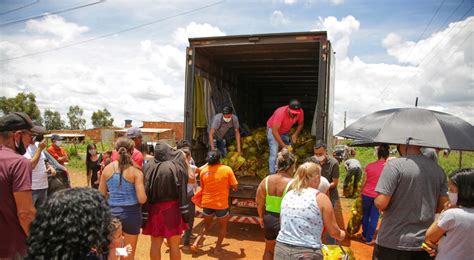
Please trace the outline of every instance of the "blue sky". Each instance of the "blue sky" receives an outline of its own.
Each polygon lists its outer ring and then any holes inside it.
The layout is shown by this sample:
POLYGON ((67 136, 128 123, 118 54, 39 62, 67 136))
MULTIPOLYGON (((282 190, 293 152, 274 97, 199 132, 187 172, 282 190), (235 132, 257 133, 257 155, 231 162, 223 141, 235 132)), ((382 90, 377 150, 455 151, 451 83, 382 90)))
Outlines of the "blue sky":
MULTIPOLYGON (((0 95, 12 96, 21 91, 31 91, 37 93, 40 109, 56 109, 65 117, 68 105, 79 105, 85 109, 85 118, 90 122, 91 112, 106 106, 120 125, 124 118, 132 118, 136 122, 143 120, 182 120, 184 79, 184 54, 186 37, 319 30, 327 30, 337 53, 335 128, 340 131, 343 111, 348 111, 348 122, 373 111, 390 107, 412 105, 415 95, 420 95, 424 107, 445 111, 474 123, 473 47, 472 30, 474 21, 471 1, 453 0, 388 1, 312 0, 225 1, 215 6, 111 37, 40 55, 8 61, 3 60, 63 46, 117 31, 211 4, 217 1, 189 1, 115 0, 72 11, 17 23, 0 27, 0 68, 3 72, 0 95), (356 95, 361 102, 356 107, 351 104, 352 91, 356 91, 356 95), (167 109, 149 109, 154 104, 159 104, 167 109), (144 104, 137 107, 133 104, 144 104)), ((40 1, 28 7, 0 16, 0 24, 40 14, 94 2, 95 1, 40 1)), ((0 14, 33 2, 6 0, 0 2, 0 14)))

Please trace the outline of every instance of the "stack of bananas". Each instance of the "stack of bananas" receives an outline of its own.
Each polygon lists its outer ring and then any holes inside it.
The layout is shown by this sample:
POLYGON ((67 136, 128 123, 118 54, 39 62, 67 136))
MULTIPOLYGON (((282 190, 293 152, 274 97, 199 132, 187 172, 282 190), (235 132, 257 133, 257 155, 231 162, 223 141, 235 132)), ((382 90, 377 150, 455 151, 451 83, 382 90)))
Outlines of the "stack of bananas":
POLYGON ((347 247, 342 247, 344 251, 345 252, 342 251, 340 246, 336 245, 324 245, 322 249, 322 252, 325 260, 337 260, 342 259, 355 260, 355 258, 351 249, 347 247))
MULTIPOLYGON (((269 171, 268 166, 269 150, 265 127, 252 129, 252 135, 241 138, 241 148, 242 152, 241 154, 237 153, 235 139, 231 145, 227 147, 228 151, 227 156, 222 159, 222 163, 231 167, 236 175, 237 176, 256 176, 263 178, 268 175, 269 171)), ((312 137, 309 130, 303 130, 300 134, 296 143, 291 146, 292 151, 298 158, 297 162, 300 163, 306 158, 313 155, 314 137, 312 137)))
MULTIPOLYGON (((355 235, 360 229, 362 222, 363 213, 362 204, 362 198, 360 194, 361 190, 361 180, 358 184, 358 187, 356 193, 356 198, 351 209, 351 216, 348 223, 347 230, 348 234, 351 236, 355 235)), ((350 188, 354 185, 350 184, 349 186, 350 188)))

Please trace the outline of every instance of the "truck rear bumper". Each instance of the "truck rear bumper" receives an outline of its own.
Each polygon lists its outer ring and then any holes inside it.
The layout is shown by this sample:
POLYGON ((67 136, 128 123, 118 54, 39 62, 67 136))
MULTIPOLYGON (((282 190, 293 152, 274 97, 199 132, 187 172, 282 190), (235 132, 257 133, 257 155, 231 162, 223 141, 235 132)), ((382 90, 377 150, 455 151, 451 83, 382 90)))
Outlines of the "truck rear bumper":
MULTIPOLYGON (((234 222, 252 224, 259 224, 257 216, 248 216, 235 214, 231 214, 230 217, 229 222, 234 222)), ((203 218, 204 216, 200 210, 196 210, 196 212, 195 217, 199 218, 203 218)))

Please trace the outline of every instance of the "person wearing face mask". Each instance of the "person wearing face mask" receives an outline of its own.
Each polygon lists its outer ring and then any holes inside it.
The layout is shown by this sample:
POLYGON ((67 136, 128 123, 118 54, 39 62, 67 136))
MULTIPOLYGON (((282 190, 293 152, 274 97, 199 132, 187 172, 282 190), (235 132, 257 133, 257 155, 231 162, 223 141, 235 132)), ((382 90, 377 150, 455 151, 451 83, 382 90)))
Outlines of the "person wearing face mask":
POLYGON ((237 152, 241 154, 240 134, 239 121, 237 115, 233 114, 233 110, 231 106, 227 106, 223 108, 222 113, 217 113, 213 118, 211 127, 209 133, 209 137, 210 147, 211 151, 216 149, 220 152, 222 157, 225 157, 227 153, 226 146, 226 141, 225 137, 229 129, 232 128, 234 129, 235 137, 237 145, 237 152))
POLYGON ((95 189, 98 189, 99 185, 99 172, 101 168, 102 155, 98 153, 97 154, 97 149, 95 144, 90 144, 88 145, 87 146, 86 165, 87 181, 87 185, 95 189))
MULTIPOLYGON (((36 208, 37 208, 46 201, 48 188, 48 172, 51 172, 51 174, 55 174, 55 169, 52 167, 47 167, 45 162, 46 158, 43 152, 46 146, 46 140, 44 140, 42 135, 33 136, 33 137, 30 141, 27 151, 24 155, 25 158, 29 159, 32 165, 33 170, 32 175, 32 188, 33 202, 36 208)), ((37 126, 43 130, 44 134, 46 133, 46 129, 40 126, 37 126)))
POLYGON ((47 150, 48 153, 55 158, 58 163, 64 166, 65 162, 68 162, 68 156, 65 150, 61 147, 63 138, 57 134, 52 134, 51 137, 52 144, 51 145, 47 150))
POLYGON ((289 102, 288 105, 277 108, 267 122, 267 138, 269 146, 269 174, 274 174, 276 170, 276 166, 277 154, 281 149, 286 148, 291 144, 295 144, 301 131, 302 131, 304 123, 304 113, 301 104, 298 100, 294 99, 289 102), (297 123, 299 123, 293 135, 289 135, 291 128, 297 123))
POLYGON ((383 216, 380 229, 377 236, 372 259, 432 259, 427 252, 422 249, 422 245, 426 231, 433 222, 435 217, 435 213, 440 212, 448 199, 446 195, 447 189, 447 179, 442 168, 437 163, 423 155, 419 146, 398 144, 397 149, 402 157, 388 161, 383 169, 375 189, 377 195, 374 202, 376 207, 383 212, 383 216))
POLYGON ((40 134, 28 115, 22 112, 14 112, 0 117, 0 222, 0 259, 20 259, 25 255, 27 250, 26 239, 29 233, 29 227, 35 216, 36 212, 32 198, 32 166, 30 161, 23 156, 26 152, 32 138, 36 134, 40 134))
POLYGON ((449 176, 448 186, 448 190, 449 203, 446 204, 446 209, 441 213, 439 217, 430 227, 426 233, 425 243, 424 247, 428 252, 432 256, 436 255, 436 260, 447 259, 471 259, 474 254, 474 248, 471 243, 474 239, 474 168, 468 169, 461 169, 454 172, 449 176))
MULTIPOLYGON (((329 196, 331 203, 334 209, 339 197, 337 187, 339 179, 339 165, 338 160, 333 157, 328 155, 327 150, 327 144, 321 140, 317 140, 314 146, 314 155, 315 161, 318 161, 321 166, 321 176, 325 177, 330 183, 329 188, 329 196)), ((336 240, 328 234, 326 234, 326 244, 331 245, 335 244, 336 240)))

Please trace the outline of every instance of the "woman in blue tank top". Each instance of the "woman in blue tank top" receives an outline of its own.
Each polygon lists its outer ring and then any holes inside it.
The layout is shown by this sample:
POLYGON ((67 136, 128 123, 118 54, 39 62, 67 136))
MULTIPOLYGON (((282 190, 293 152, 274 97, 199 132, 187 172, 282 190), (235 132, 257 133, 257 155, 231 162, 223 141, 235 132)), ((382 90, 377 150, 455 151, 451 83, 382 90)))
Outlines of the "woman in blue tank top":
POLYGON ((144 176, 140 169, 133 167, 131 157, 134 147, 134 141, 125 137, 121 137, 116 142, 115 148, 119 155, 119 159, 107 165, 104 169, 100 179, 99 191, 108 198, 108 202, 111 208, 112 215, 120 219, 122 224, 125 245, 131 244, 132 248, 132 252, 129 256, 132 260, 134 257, 136 245, 142 222, 141 208, 141 204, 145 203, 147 199, 144 186, 144 176))

